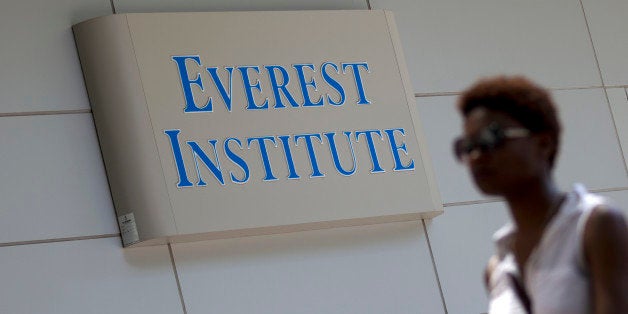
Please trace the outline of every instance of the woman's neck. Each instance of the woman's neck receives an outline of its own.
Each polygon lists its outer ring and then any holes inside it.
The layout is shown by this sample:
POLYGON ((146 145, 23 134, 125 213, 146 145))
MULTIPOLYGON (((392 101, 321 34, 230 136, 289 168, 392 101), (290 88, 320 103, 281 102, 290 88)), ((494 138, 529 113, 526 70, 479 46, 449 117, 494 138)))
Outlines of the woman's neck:
POLYGON ((519 231, 525 232, 530 231, 540 231, 557 211, 564 195, 555 185, 552 179, 548 179, 533 183, 528 183, 523 187, 514 192, 504 196, 508 204, 513 219, 519 231))

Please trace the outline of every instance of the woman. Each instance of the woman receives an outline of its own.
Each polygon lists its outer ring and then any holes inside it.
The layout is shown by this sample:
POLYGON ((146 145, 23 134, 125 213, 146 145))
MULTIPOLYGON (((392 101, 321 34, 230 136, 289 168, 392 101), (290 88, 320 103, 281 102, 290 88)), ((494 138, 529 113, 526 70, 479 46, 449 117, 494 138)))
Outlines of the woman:
POLYGON ((496 253, 490 260, 486 273, 486 284, 490 294, 489 313, 577 314, 582 313, 628 313, 628 229, 623 215, 602 198, 588 193, 581 185, 576 185, 573 191, 567 193, 559 190, 553 179, 552 172, 559 146, 561 129, 554 104, 548 92, 525 78, 500 76, 481 80, 464 92, 459 99, 458 107, 464 118, 464 134, 454 142, 454 150, 458 159, 468 167, 477 186, 484 193, 503 197, 507 203, 512 222, 495 233, 496 253))

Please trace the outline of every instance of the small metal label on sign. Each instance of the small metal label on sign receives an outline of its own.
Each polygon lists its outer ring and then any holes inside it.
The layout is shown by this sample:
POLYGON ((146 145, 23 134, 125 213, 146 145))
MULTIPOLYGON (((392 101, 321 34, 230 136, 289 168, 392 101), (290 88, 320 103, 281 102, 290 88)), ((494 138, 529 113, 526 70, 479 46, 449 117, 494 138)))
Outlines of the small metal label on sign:
POLYGON ((126 246, 139 242, 139 237, 134 216, 133 212, 125 215, 118 216, 118 221, 124 246, 126 246))

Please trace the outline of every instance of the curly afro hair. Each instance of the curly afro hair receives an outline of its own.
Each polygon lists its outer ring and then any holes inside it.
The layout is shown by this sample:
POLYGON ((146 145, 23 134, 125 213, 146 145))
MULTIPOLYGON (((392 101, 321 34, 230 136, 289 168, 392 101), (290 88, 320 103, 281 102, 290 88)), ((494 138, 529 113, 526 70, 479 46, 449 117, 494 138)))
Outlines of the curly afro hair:
POLYGON ((468 116, 470 112, 477 108, 482 108, 506 114, 520 123, 532 133, 548 133, 552 139, 554 144, 554 150, 550 156, 549 165, 553 168, 560 141, 561 125, 559 121, 556 107, 549 92, 544 88, 522 76, 496 76, 482 79, 478 81, 462 93, 458 101, 458 108, 464 117, 468 116))

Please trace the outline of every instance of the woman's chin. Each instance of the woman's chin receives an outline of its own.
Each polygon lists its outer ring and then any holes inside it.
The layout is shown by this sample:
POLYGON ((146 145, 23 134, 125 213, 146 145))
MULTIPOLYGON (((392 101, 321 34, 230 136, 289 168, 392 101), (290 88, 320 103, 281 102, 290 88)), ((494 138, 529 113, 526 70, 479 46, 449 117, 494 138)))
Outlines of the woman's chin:
POLYGON ((478 178, 475 179, 475 184, 476 186, 483 194, 491 196, 499 196, 503 195, 505 185, 500 183, 490 181, 485 178, 482 180, 478 180, 478 178))

